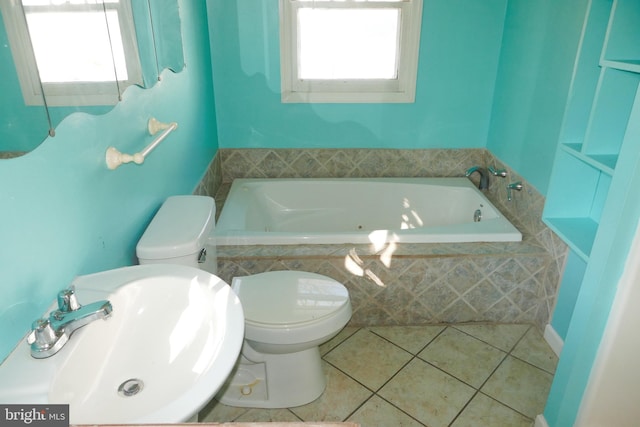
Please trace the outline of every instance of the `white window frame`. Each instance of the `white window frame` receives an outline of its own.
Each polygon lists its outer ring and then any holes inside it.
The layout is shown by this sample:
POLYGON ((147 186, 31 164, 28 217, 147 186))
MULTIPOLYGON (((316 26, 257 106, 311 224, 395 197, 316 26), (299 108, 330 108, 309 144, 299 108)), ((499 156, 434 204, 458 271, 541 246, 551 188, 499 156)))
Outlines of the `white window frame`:
POLYGON ((411 103, 415 101, 415 96, 422 15, 422 0, 398 0, 394 1, 376 0, 370 1, 362 0, 319 1, 309 0, 280 0, 281 96, 282 103, 411 103), (392 8, 400 10, 400 26, 399 30, 397 75, 396 79, 368 79, 326 80, 322 79, 304 80, 298 78, 298 27, 297 18, 299 8, 324 8, 366 9, 379 8, 392 8))
MULTIPOLYGON (((4 18, 4 22, 22 91, 26 105, 44 105, 42 90, 46 96, 46 105, 51 106, 83 106, 114 105, 119 102, 121 93, 129 86, 134 84, 141 85, 142 81, 141 63, 139 58, 135 28, 130 0, 120 0, 116 2, 104 2, 104 8, 117 11, 121 34, 123 41, 128 78, 109 81, 99 82, 70 82, 52 83, 40 82, 37 66, 31 43, 26 20, 21 5, 21 0, 0 0, 0 9, 4 18)), ((103 4, 100 2, 95 4, 51 6, 53 10, 68 11, 78 10, 103 11, 103 4)), ((38 6, 39 10, 44 10, 45 6, 38 6)))

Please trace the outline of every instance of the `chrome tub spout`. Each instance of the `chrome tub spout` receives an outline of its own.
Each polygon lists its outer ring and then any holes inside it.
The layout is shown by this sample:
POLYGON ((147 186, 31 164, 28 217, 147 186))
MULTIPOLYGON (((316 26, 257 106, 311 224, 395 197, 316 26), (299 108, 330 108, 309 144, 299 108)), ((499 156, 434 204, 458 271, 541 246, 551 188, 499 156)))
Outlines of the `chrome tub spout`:
POLYGON ((486 169, 479 166, 473 166, 466 171, 465 176, 470 177, 473 173, 477 172, 480 176, 480 181, 478 187, 481 190, 485 190, 489 188, 489 175, 486 169))

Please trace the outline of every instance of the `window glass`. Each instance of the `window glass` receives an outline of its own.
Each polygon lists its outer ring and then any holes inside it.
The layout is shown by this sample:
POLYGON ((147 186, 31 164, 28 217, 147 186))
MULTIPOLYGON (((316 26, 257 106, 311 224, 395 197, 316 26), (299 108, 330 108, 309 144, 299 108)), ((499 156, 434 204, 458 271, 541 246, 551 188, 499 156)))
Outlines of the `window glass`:
POLYGON ((397 79, 398 34, 400 14, 398 10, 390 9, 340 9, 306 8, 299 10, 298 16, 299 36, 299 59, 298 78, 304 79, 397 79))
POLYGON ((282 102, 414 102, 415 93, 422 12, 422 0, 280 0, 282 102))
POLYGON ((114 81, 114 68, 120 80, 128 80, 126 64, 117 11, 106 11, 110 29, 107 30, 104 12, 100 10, 83 12, 59 12, 27 13, 27 20, 30 31, 30 36, 42 82, 46 83, 114 81), (77 37, 80 33, 84 37, 77 37))
POLYGON ((11 2, 0 0, 0 7, 9 39, 24 98, 27 105, 42 105, 42 92, 48 106, 95 106, 116 104, 125 88, 133 84, 142 84, 142 74, 130 0, 21 0, 11 2))

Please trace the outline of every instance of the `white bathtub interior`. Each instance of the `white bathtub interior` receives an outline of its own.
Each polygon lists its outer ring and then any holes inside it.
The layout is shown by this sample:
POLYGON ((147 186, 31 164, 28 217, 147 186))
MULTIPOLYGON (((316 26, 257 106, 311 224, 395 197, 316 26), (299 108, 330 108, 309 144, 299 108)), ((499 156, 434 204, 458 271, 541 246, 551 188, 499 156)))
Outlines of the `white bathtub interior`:
POLYGON ((467 178, 341 178, 311 179, 297 178, 293 179, 235 179, 232 185, 213 234, 215 245, 305 244, 382 243, 396 242, 403 243, 509 242, 522 241, 522 235, 467 178))

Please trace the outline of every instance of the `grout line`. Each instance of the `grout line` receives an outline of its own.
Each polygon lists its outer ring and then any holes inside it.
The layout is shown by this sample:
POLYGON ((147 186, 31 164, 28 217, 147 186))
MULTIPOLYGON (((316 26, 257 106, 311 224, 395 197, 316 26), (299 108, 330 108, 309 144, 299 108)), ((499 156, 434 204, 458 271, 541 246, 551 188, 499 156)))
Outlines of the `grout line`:
MULTIPOLYGON (((455 421, 475 398, 479 394, 489 397, 495 401, 512 410, 522 415, 520 412, 511 407, 505 403, 498 400, 486 394, 481 392, 481 390, 502 365, 505 361, 510 355, 510 352, 505 352, 501 349, 497 349, 504 353, 502 359, 485 379, 480 386, 476 387, 472 386, 475 390, 475 392, 473 395, 454 418, 449 425, 453 424, 455 421)), ((518 340, 518 344, 526 333, 518 340)), ((511 352, 517 344, 517 343, 512 347, 511 352)), ((525 418, 530 419, 529 416, 525 418)))
POLYGON ((531 329, 533 326, 534 325, 529 325, 529 327, 524 333, 517 341, 508 352, 509 356, 513 352, 518 345, 522 342, 524 338, 531 329))
POLYGON ((532 324, 524 323, 513 324, 516 325, 524 325, 529 326, 521 336, 511 348, 507 350, 502 349, 491 343, 481 338, 476 336, 469 332, 460 329, 456 326, 464 326, 469 324, 467 323, 458 325, 456 324, 452 324, 451 327, 458 331, 486 344, 490 346, 508 354, 515 348, 526 334, 533 326, 532 324))
MULTIPOLYGON (((410 363, 418 357, 415 355, 384 337, 372 331, 366 327, 358 328, 358 331, 364 330, 386 341, 405 352, 411 355, 411 358, 404 364, 388 379, 379 387, 376 389, 372 389, 351 376, 351 375, 334 365, 328 361, 323 359, 327 363, 348 377, 368 390, 373 393, 361 404, 350 413, 343 421, 347 419, 361 408, 375 396, 376 396, 396 409, 408 416, 422 425, 424 424, 394 404, 378 394, 378 392, 394 378, 410 363)), ((344 339, 340 344, 344 343, 348 339, 344 339)), ((349 336, 351 337, 356 334, 355 332, 349 336)), ((444 331, 447 328, 443 328, 444 331)), ((443 331, 440 331, 439 335, 443 331)))
POLYGON ((399 411, 406 415, 418 423, 423 426, 426 426, 426 424, 405 411, 386 399, 376 393, 376 394, 373 395, 376 396, 399 411))
MULTIPOLYGON (((449 425, 455 422, 467 408, 474 399, 480 394, 496 402, 530 420, 530 417, 515 409, 503 402, 481 391, 482 388, 510 356, 542 371, 548 373, 548 371, 515 356, 511 354, 523 340, 527 334, 534 326, 530 325, 522 335, 507 352, 484 341, 477 337, 456 328, 456 325, 443 325, 444 327, 419 350, 414 354, 389 339, 382 336, 366 327, 356 327, 353 332, 347 335, 321 357, 322 361, 335 369, 371 393, 367 398, 347 415, 342 421, 346 421, 367 404, 375 396, 421 425, 424 426, 424 423, 380 395, 378 393, 404 369, 416 359, 431 366, 447 375, 452 377, 475 390, 473 394, 450 422, 449 425), (365 385, 343 370, 334 365, 325 359, 326 356, 345 343, 361 330, 369 332, 411 355, 411 358, 399 368, 395 372, 392 376, 383 383, 380 387, 373 389, 365 385), (417 356, 428 347, 448 329, 446 328, 452 328, 484 343, 504 353, 502 359, 482 383, 478 388, 465 382, 448 372, 417 356)), ((235 421, 249 412, 253 408, 246 408, 242 413, 235 417, 233 421, 235 421)), ((291 414, 302 422, 306 422, 289 408, 286 408, 291 414)))
POLYGON ((358 384, 363 387, 367 390, 374 394, 376 393, 376 390, 374 390, 364 384, 340 368, 336 366, 330 362, 326 360, 322 359, 322 361, 326 363, 346 376, 350 379, 354 381, 358 384))
POLYGON ((555 370, 552 372, 533 363, 523 359, 513 354, 511 354, 520 343, 534 326, 532 325, 525 333, 521 338, 511 350, 509 353, 510 356, 522 362, 540 370, 553 376, 555 376, 555 370))
POLYGON ((433 325, 424 325, 427 326, 441 326, 444 328, 439 332, 426 344, 422 347, 414 354, 410 351, 404 348, 385 337, 366 327, 368 331, 390 343, 402 350, 410 354, 415 357, 425 349, 439 336, 447 329, 448 325, 443 325, 435 324, 433 325))
MULTIPOLYGON (((502 365, 509 356, 515 357, 510 354, 524 338, 529 331, 534 326, 530 325, 516 342, 512 345, 511 349, 507 352, 468 333, 460 330, 451 325, 446 326, 415 354, 415 355, 388 339, 365 327, 359 329, 363 329, 381 338, 402 350, 412 355, 412 358, 401 367, 386 381, 377 390, 373 390, 373 395, 368 398, 365 403, 369 401, 373 396, 377 396, 397 409, 414 419, 415 418, 391 402, 379 395, 378 392, 402 371, 407 366, 416 359, 459 381, 473 389, 474 393, 451 421, 450 425, 461 415, 475 397, 480 393, 482 388, 502 365), (426 360, 417 356, 436 340, 441 335, 449 328, 452 328, 493 348, 501 352, 503 355, 500 361, 485 379, 480 386, 477 387, 463 380, 426 360)), ((482 394, 523 416, 530 420, 530 418, 503 402, 502 402, 483 393, 482 394)), ((369 390, 371 389, 358 381, 345 372, 331 364, 333 366, 340 371, 369 390)), ((353 415, 356 411, 364 405, 364 403, 354 410, 349 416, 353 415)), ((346 342, 346 339, 340 343, 346 342)))
POLYGON ((483 392, 479 391, 479 394, 481 394, 486 397, 508 408, 524 417, 529 420, 533 422, 535 420, 534 419, 518 410, 495 398, 483 392))
POLYGON ((295 417, 302 422, 305 422, 305 420, 304 420, 299 416, 292 411, 291 408, 287 408, 285 409, 289 412, 295 417))
MULTIPOLYGON (((325 353, 321 354, 321 358, 323 358, 327 355, 334 351, 337 348, 344 343, 350 338, 363 328, 364 327, 356 327, 354 331, 352 333, 345 337, 336 344, 325 353)), ((347 325, 333 338, 331 339, 334 339, 349 325, 347 325)))
MULTIPOLYGON (((450 426, 466 408, 473 399, 479 392, 475 387, 465 382, 448 372, 417 356, 428 347, 451 326, 445 326, 444 328, 416 353, 413 357, 388 380, 378 391, 380 390, 395 377, 410 363, 416 359, 431 366, 444 374, 449 376, 474 389, 474 393, 451 421, 450 426)), ((424 425, 424 424, 392 403, 388 401, 381 396, 378 395, 376 390, 375 395, 379 397, 402 412, 408 415, 413 419, 424 425)), ((503 362, 501 361, 498 366, 503 362)))
POLYGON ((375 396, 377 396, 377 394, 375 393, 373 393, 359 405, 343 419, 340 420, 343 422, 344 422, 350 418, 352 416, 361 408, 375 396))
POLYGON ((534 368, 554 377, 555 376, 555 372, 551 372, 532 363, 514 355, 510 354, 508 355, 511 356, 511 357, 534 368))

